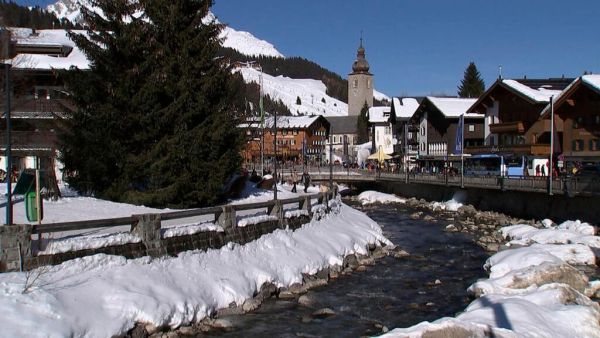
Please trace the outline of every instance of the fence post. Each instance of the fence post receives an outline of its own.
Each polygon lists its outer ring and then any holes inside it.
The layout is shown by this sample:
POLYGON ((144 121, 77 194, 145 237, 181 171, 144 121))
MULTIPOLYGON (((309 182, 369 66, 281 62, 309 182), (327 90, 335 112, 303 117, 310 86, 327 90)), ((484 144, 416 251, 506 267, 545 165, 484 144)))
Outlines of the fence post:
POLYGON ((229 205, 225 205, 227 206, 222 206, 221 212, 215 214, 215 223, 218 223, 226 232, 233 229, 237 228, 237 221, 236 212, 233 206, 229 205))
POLYGON ((19 271, 23 269, 23 265, 32 258, 31 242, 31 238, 33 226, 26 224, 24 225, 10 225, 0 226, 0 240, 1 244, 0 261, 0 271, 19 271))
POLYGON ((310 196, 304 196, 304 199, 301 201, 300 202, 299 208, 302 210, 307 210, 310 216, 312 210, 312 206, 311 204, 312 200, 310 196))
POLYGON ((159 257, 166 254, 166 249, 163 245, 161 235, 161 214, 142 214, 140 215, 132 215, 133 221, 131 229, 131 232, 139 236, 146 248, 147 254, 152 257, 159 257))
POLYGON ((283 210, 283 206, 281 202, 281 200, 275 200, 273 204, 267 208, 267 212, 269 216, 276 216, 278 220, 279 225, 283 225, 283 217, 284 215, 283 210))

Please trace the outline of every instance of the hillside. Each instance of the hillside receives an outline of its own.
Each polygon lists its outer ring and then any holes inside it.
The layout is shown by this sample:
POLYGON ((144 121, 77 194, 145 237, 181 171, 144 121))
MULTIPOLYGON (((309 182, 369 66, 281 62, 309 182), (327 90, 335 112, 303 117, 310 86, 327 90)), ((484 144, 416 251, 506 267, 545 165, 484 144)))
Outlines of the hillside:
MULTIPOLYGON (((348 86, 347 80, 311 61, 300 57, 285 57, 270 43, 260 39, 248 32, 238 31, 226 25, 220 36, 223 40, 222 55, 232 64, 252 62, 260 64, 263 74, 265 100, 265 109, 285 115, 309 115, 314 114, 336 116, 347 114, 348 86)), ((70 20, 75 23, 82 23, 80 6, 90 6, 90 0, 61 0, 47 7, 48 11, 54 13, 58 18, 70 20)), ((249 110, 256 111, 258 106, 259 88, 258 72, 248 68, 241 70, 237 67, 248 86, 244 91, 244 99, 248 102, 249 110)), ((382 100, 390 100, 387 96, 375 91, 376 105, 380 105, 382 100)), ((212 13, 207 16, 205 20, 218 20, 212 13)))

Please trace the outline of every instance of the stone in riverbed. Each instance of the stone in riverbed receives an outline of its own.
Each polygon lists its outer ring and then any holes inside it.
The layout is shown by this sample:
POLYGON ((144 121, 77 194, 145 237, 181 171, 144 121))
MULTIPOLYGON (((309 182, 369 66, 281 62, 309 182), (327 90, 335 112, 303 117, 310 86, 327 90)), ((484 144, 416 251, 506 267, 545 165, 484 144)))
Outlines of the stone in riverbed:
POLYGON ((298 304, 305 307, 311 307, 313 306, 315 302, 313 298, 307 295, 301 295, 298 300, 298 304))
POLYGON ((324 309, 320 309, 312 313, 312 316, 315 318, 325 318, 329 317, 334 316, 336 315, 335 311, 329 308, 322 308, 324 309))

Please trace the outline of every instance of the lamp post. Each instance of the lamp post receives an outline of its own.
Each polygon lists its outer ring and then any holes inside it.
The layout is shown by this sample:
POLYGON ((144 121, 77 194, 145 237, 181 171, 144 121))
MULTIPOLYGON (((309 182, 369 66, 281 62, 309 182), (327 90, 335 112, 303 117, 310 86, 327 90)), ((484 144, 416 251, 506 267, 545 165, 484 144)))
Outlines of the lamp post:
POLYGON ((555 143, 554 136, 554 106, 553 102, 554 98, 552 95, 550 98, 550 115, 551 119, 550 142, 550 157, 548 171, 548 173, 549 195, 553 196, 553 182, 552 177, 553 165, 553 161, 554 141, 555 143))
POLYGON ((273 142, 274 146, 274 170, 273 174, 274 184, 274 200, 277 200, 277 183, 278 179, 277 174, 277 112, 275 109, 274 114, 274 119, 273 128, 274 138, 273 142))
POLYGON ((329 181, 330 189, 333 190, 333 153, 332 140, 333 142, 331 131, 329 133, 329 160, 330 174, 329 181))
POLYGON ((13 222, 13 214, 11 182, 12 164, 11 141, 11 121, 10 117, 11 111, 11 87, 10 83, 11 79, 11 66, 12 68, 10 57, 10 34, 8 30, 4 30, 2 35, 4 39, 5 63, 5 93, 6 97, 5 104, 6 134, 6 179, 7 193, 6 216, 6 225, 11 225, 13 222))

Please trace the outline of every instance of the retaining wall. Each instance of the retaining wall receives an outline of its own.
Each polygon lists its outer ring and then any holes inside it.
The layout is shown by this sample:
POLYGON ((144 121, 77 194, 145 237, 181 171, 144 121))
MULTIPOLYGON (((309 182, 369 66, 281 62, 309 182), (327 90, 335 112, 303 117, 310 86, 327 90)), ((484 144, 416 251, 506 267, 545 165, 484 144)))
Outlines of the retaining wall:
POLYGON ((472 188, 462 189, 455 187, 397 182, 371 182, 369 183, 357 183, 353 185, 360 191, 373 190, 390 193, 409 198, 411 197, 420 198, 431 201, 445 201, 454 198, 465 204, 470 204, 479 210, 486 211, 494 211, 525 219, 540 219, 549 218, 556 222, 561 222, 567 220, 579 220, 595 224, 600 224, 600 196, 583 196, 569 197, 562 195, 555 195, 551 196, 547 194, 526 192, 493 190, 472 188))

